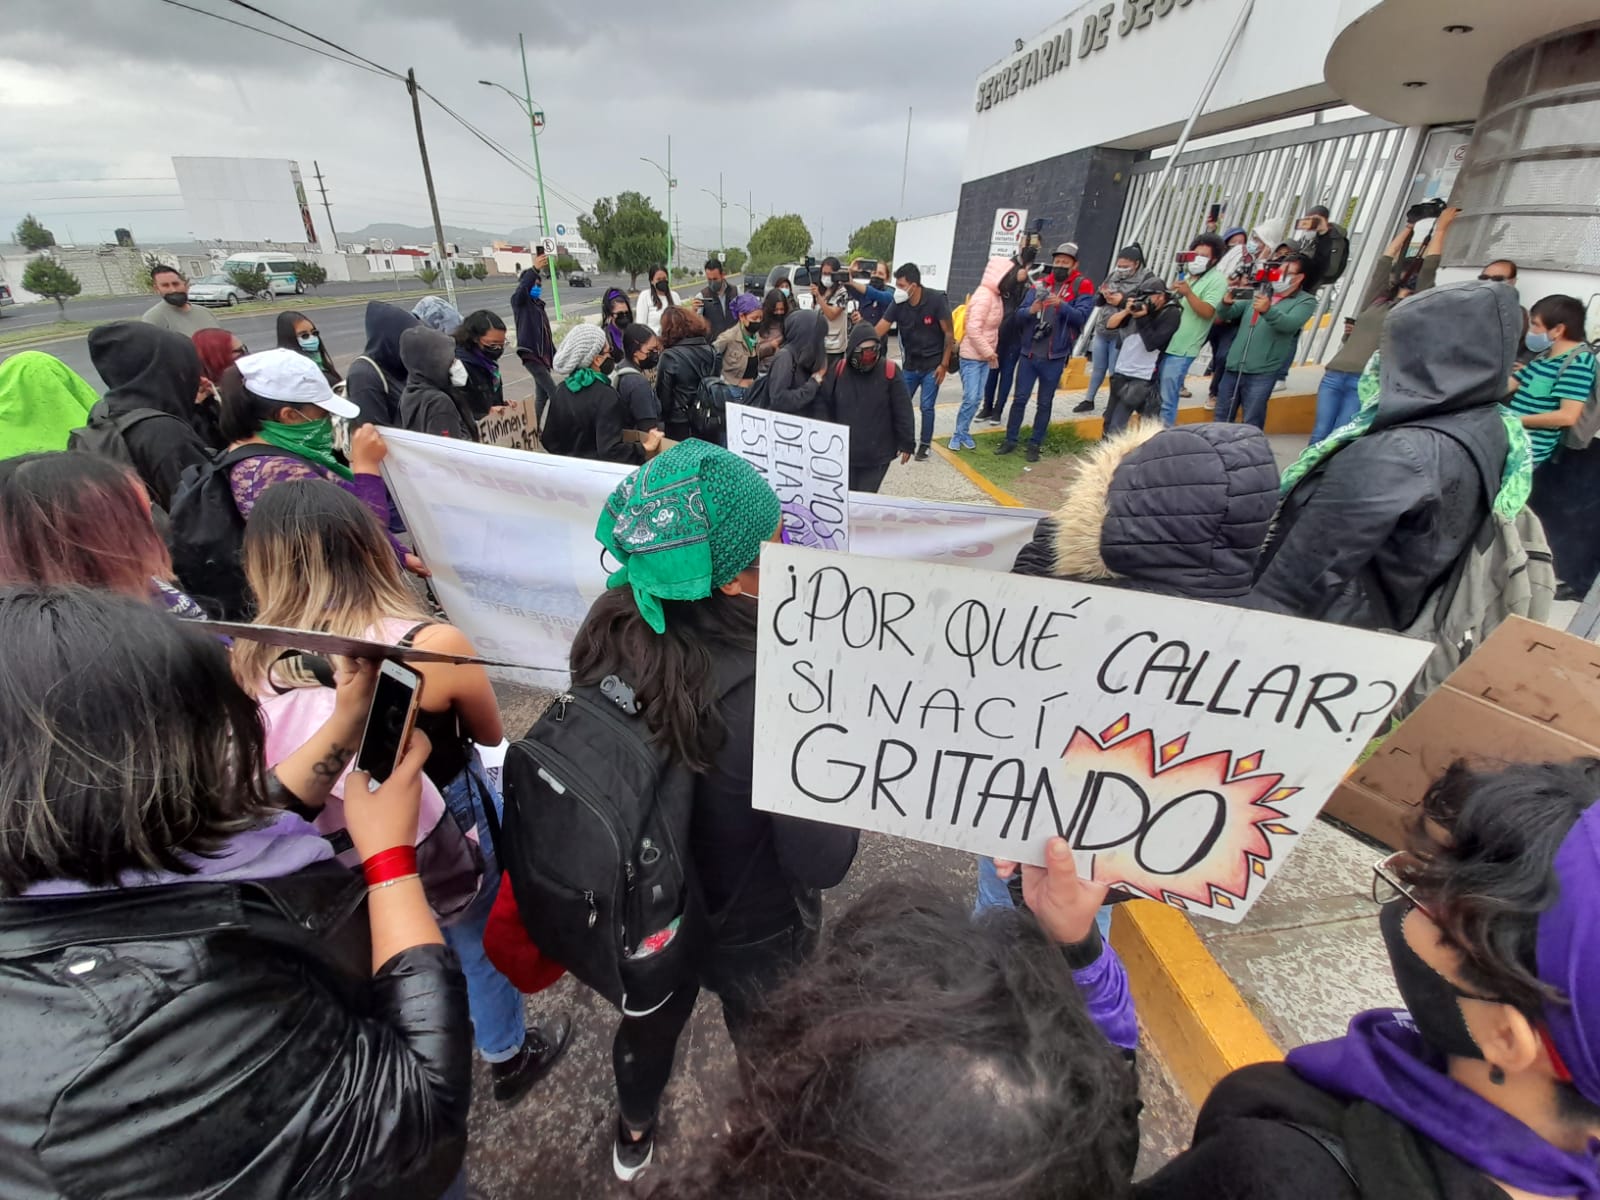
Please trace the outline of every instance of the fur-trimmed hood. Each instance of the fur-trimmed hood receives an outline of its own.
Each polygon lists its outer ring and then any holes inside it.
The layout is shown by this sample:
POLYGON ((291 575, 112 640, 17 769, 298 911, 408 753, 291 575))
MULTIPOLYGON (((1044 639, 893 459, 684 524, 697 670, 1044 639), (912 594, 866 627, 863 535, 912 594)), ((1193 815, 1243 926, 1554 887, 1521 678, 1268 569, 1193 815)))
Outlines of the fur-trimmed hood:
POLYGON ((1252 588, 1255 566, 1278 501, 1279 474, 1266 436, 1252 426, 1208 423, 1173 428, 1149 422, 1104 441, 1087 456, 1059 511, 1041 525, 1033 543, 1018 556, 1017 572, 1117 584, 1170 595, 1219 600, 1242 596, 1252 588))

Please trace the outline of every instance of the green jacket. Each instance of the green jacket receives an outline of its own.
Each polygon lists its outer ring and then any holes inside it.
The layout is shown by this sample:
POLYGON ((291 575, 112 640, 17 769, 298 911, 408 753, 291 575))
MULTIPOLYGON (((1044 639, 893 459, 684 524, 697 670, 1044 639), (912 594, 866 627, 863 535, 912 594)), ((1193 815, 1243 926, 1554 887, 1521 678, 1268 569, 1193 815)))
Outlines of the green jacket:
POLYGON ((1246 375, 1275 373, 1292 353, 1300 331, 1316 310, 1317 296, 1303 291, 1286 300, 1273 304, 1253 327, 1250 322, 1253 314, 1250 302, 1229 303, 1219 310, 1225 323, 1240 323, 1240 329, 1227 358, 1224 369, 1246 375))

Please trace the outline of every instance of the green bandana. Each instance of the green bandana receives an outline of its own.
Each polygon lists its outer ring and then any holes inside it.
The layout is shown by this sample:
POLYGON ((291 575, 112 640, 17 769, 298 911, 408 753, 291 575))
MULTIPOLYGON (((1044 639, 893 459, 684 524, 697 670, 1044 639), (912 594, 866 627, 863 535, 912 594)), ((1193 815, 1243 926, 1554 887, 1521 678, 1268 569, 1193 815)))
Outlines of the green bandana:
MULTIPOLYGON (((1358 383, 1360 407, 1355 417, 1331 433, 1322 441, 1307 448, 1282 475, 1281 490, 1285 495, 1336 451, 1367 433, 1376 418, 1381 391, 1379 353, 1373 353, 1358 383)), ((1507 520, 1514 520, 1526 505, 1531 492, 1533 464, 1529 439, 1518 417, 1502 404, 1498 409, 1508 437, 1508 448, 1499 491, 1493 502, 1494 513, 1507 520)))
POLYGON ((754 467, 733 453, 693 438, 678 444, 629 475, 610 496, 595 528, 598 542, 623 564, 608 580, 608 587, 630 586, 641 615, 655 633, 664 633, 666 626, 662 600, 692 601, 706 598, 757 561, 762 544, 773 536, 782 517, 779 499, 754 467))
POLYGON ((292 425, 263 420, 259 433, 260 438, 270 445, 289 452, 326 469, 346 480, 353 479, 353 472, 335 458, 331 418, 323 418, 292 425))
POLYGON ((594 383, 603 383, 608 382, 607 375, 591 367, 585 366, 578 368, 568 375, 564 382, 566 388, 575 394, 594 383))

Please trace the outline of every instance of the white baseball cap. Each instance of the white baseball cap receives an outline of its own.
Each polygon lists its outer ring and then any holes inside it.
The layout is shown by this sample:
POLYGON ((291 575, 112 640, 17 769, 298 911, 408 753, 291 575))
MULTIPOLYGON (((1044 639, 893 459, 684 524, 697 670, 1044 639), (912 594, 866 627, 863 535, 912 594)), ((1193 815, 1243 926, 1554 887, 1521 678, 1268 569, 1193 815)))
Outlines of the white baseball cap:
POLYGON ((361 414, 358 406, 334 393, 319 367, 308 357, 296 351, 284 348, 274 348, 240 357, 235 363, 249 391, 261 398, 293 406, 315 404, 334 416, 353 420, 361 414))

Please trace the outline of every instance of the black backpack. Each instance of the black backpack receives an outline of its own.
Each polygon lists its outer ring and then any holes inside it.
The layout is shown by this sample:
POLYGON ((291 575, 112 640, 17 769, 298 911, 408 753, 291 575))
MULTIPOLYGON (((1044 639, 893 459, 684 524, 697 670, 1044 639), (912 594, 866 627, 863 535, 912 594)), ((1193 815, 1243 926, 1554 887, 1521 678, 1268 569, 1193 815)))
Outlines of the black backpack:
POLYGON ((1330 223, 1328 232, 1319 239, 1316 248, 1314 267, 1318 269, 1318 287, 1324 287, 1337 282, 1347 270, 1350 257, 1350 240, 1347 231, 1338 224, 1330 223))
POLYGON ((669 763, 653 742, 630 685, 610 675, 600 685, 576 686, 558 698, 521 740, 510 746, 503 769, 502 855, 524 925, 534 945, 627 1015, 648 1014, 694 977, 694 957, 705 932, 705 918, 688 853, 695 779, 684 767, 669 763))
POLYGON ((189 465, 182 474, 171 503, 168 539, 175 573, 184 590, 198 602, 213 619, 240 621, 253 617, 253 605, 240 557, 246 519, 239 514, 230 485, 229 470, 237 463, 259 455, 297 457, 284 450, 253 444, 217 454, 207 463, 189 465))
POLYGON ((712 371, 701 379, 688 415, 688 422, 693 437, 719 445, 725 444, 726 414, 725 410, 734 390, 722 380, 722 372, 724 353, 719 349, 715 354, 712 371))
POLYGON ((142 408, 114 416, 109 413, 104 400, 99 400, 90 410, 86 425, 69 433, 67 449, 96 453, 131 467, 137 467, 126 439, 127 432, 136 425, 148 419, 171 415, 158 409, 142 408))

